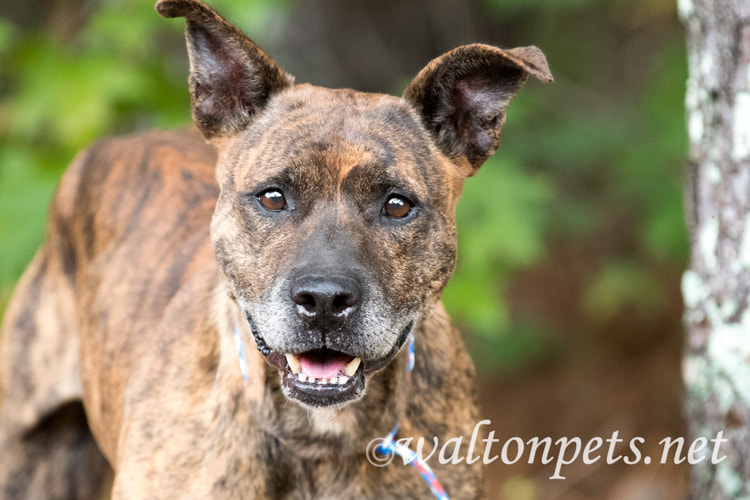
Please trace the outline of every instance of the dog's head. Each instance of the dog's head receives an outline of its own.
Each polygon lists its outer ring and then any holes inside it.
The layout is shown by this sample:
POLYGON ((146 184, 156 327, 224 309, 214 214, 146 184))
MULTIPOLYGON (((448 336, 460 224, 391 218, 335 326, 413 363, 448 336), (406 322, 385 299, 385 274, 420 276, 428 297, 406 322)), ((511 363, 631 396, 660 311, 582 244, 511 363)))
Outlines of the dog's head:
POLYGON ((193 119, 219 153, 217 173, 221 191, 210 231, 216 257, 237 302, 247 317, 260 350, 280 372, 286 396, 310 406, 338 405, 361 398, 370 375, 394 359, 415 325, 436 303, 454 267, 456 248, 454 212, 464 182, 498 148, 506 107, 530 74, 547 82, 552 80, 543 54, 535 46, 506 50, 479 44, 460 47, 430 62, 399 97, 299 85, 245 35, 204 4, 195 0, 160 0, 156 10, 165 17, 186 17, 193 119))

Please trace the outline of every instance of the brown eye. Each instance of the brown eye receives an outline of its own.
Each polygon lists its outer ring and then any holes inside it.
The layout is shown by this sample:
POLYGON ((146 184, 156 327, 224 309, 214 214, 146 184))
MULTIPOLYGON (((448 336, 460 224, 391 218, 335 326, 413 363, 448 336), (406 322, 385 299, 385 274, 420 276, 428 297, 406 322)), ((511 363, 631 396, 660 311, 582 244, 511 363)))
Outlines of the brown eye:
POLYGON ((403 218, 409 215, 413 207, 410 202, 401 196, 394 195, 389 197, 384 206, 384 212, 387 217, 397 219, 403 218))
POLYGON ((286 206, 286 200, 283 194, 278 190, 274 189, 270 189, 258 195, 259 200, 262 206, 266 209, 272 211, 279 211, 283 210, 286 206))

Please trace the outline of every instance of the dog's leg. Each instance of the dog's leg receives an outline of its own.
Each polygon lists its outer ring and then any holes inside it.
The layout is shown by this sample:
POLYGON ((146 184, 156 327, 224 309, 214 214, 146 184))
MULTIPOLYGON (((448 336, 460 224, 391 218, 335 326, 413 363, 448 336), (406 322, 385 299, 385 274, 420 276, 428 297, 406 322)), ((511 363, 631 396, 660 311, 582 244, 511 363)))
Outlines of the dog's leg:
POLYGON ((98 448, 88 427, 80 400, 81 386, 78 370, 78 339, 75 333, 72 283, 62 264, 43 249, 34 260, 19 284, 14 297, 6 313, 0 335, 0 499, 99 499, 103 481, 109 473, 109 466, 98 448))
POLYGON ((98 500, 102 498, 103 487, 110 473, 108 464, 99 450, 88 427, 82 406, 79 401, 62 406, 31 429, 21 435, 7 436, 2 445, 3 465, 0 469, 0 497, 4 499, 85 499, 98 500))

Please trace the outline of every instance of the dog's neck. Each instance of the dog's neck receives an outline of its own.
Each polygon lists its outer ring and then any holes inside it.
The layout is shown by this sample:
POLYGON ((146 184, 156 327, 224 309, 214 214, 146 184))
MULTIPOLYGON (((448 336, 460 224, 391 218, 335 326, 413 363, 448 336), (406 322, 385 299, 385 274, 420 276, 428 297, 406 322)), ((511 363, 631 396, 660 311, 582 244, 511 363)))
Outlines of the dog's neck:
MULTIPOLYGON (((362 497, 361 492, 346 489, 374 479, 382 469, 366 464, 368 444, 375 439, 386 437, 398 421, 398 437, 425 438, 430 442, 433 436, 470 435, 471 429, 447 422, 474 422, 472 407, 455 406, 452 401, 471 394, 470 379, 466 370, 466 353, 440 304, 415 327, 416 363, 410 380, 408 373, 408 348, 404 348, 390 364, 368 378, 365 397, 342 408, 308 409, 282 394, 280 373, 258 352, 245 316, 222 285, 213 288, 210 316, 205 316, 207 328, 201 330, 200 353, 213 352, 216 362, 196 364, 187 379, 191 397, 201 402, 196 408, 196 416, 207 420, 206 429, 211 429, 212 455, 204 464, 208 473, 226 476, 228 481, 243 485, 245 490, 262 491, 268 498, 281 498, 288 494, 287 485, 305 485, 311 496, 338 498, 346 491, 345 497, 362 497), (247 381, 243 378, 234 334, 235 324, 239 330, 244 349, 247 368, 247 381), (330 470, 336 470, 335 479, 331 479, 330 470)), ((406 476, 419 481, 419 474, 406 476)))

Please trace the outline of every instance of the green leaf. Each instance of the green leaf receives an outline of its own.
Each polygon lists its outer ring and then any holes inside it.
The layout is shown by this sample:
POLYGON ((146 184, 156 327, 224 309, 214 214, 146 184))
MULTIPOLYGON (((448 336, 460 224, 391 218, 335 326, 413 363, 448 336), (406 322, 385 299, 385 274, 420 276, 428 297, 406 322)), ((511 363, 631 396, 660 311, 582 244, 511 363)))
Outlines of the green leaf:
POLYGON ((655 279, 653 274, 640 263, 632 260, 611 261, 599 271, 588 287, 584 295, 582 306, 587 317, 599 321, 605 321, 610 320, 626 309, 633 311, 642 318, 648 318, 657 311, 664 301, 663 291, 659 283, 655 279))

